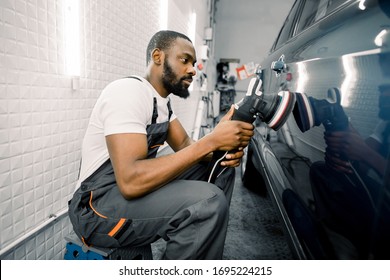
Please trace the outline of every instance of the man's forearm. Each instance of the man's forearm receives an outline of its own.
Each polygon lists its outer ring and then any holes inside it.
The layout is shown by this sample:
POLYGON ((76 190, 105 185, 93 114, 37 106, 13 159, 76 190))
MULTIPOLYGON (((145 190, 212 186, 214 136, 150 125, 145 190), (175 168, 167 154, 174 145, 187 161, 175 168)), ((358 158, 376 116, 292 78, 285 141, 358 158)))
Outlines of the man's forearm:
POLYGON ((128 175, 127 178, 122 178, 122 180, 117 180, 120 187, 121 191, 125 198, 129 199, 139 197, 151 192, 161 187, 172 180, 198 162, 209 157, 213 148, 208 141, 203 140, 199 140, 175 153, 151 159, 146 159, 138 160, 129 166, 132 170, 128 175))

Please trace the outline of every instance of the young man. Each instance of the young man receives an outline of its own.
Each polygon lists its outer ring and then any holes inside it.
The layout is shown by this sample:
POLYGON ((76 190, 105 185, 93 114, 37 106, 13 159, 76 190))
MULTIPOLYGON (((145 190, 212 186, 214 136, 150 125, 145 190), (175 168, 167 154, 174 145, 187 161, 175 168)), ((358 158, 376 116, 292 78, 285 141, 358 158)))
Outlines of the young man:
POLYGON ((221 259, 225 240, 228 218, 228 208, 234 184, 234 167, 238 166, 243 153, 242 149, 247 146, 253 134, 253 125, 244 122, 230 121, 234 109, 231 109, 210 134, 196 142, 189 137, 171 109, 168 95, 172 94, 185 98, 189 95, 188 89, 195 74, 196 55, 193 44, 185 35, 172 31, 159 31, 152 37, 147 48, 147 71, 145 77, 134 76, 114 81, 104 89, 93 110, 83 143, 80 177, 69 207, 69 215, 75 231, 85 244, 104 247, 135 246, 150 243, 162 237, 167 243, 164 259, 221 259), (206 165, 202 165, 201 161, 208 158, 212 152, 217 150, 238 152, 229 153, 220 164, 227 168, 214 184, 207 183, 206 165), (157 149, 166 141, 175 153, 166 156, 156 157, 157 149))

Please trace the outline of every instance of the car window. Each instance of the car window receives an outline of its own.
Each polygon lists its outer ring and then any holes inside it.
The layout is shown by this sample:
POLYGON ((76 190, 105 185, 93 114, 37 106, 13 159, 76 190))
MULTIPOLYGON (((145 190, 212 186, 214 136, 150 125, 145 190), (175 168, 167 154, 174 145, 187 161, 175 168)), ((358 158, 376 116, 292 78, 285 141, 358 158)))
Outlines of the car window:
POLYGON ((274 45, 272 49, 276 49, 278 48, 290 38, 291 38, 294 32, 293 31, 294 24, 299 4, 302 1, 295 1, 295 2, 287 17, 274 45))
POLYGON ((297 33, 299 33, 319 20, 332 12, 343 4, 350 1, 342 0, 306 0, 298 23, 297 33))

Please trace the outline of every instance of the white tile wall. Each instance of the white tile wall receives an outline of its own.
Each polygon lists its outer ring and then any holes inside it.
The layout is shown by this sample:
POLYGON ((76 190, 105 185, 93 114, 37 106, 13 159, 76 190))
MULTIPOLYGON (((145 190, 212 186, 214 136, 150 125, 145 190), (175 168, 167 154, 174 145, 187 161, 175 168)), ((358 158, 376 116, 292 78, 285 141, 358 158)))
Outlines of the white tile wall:
MULTIPOLYGON (((149 39, 159 28, 159 0, 118 0, 114 1, 94 0, 80 0, 81 50, 81 66, 80 89, 72 92, 71 85, 72 79, 64 74, 64 62, 62 0, 1 0, 0 5, 0 225, 1 229, 0 240, 1 259, 63 259, 65 242, 63 238, 71 229, 67 217, 60 218, 55 222, 7 253, 3 249, 47 220, 50 215, 58 213, 67 207, 67 202, 73 191, 78 174, 81 143, 91 110, 102 88, 110 81, 131 74, 143 74, 145 66, 145 49, 149 39)), ((195 93, 192 97, 185 101, 175 99, 173 105, 178 116, 182 118, 186 129, 191 132, 200 93, 195 93)), ((168 27, 186 33, 188 29, 188 12, 176 8, 178 0, 170 0, 169 7, 175 16, 170 18, 168 27)), ((201 11, 203 15, 207 9, 207 1, 202 0, 201 11)), ((201 27, 198 36, 204 33, 201 27)), ((187 5, 192 6, 191 1, 187 0, 187 5)))

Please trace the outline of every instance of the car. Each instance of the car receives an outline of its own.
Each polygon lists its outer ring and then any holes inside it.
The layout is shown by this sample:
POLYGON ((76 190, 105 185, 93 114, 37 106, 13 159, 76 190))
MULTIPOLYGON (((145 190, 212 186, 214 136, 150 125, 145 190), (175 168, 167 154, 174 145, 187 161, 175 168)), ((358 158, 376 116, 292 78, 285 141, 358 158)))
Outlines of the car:
POLYGON ((264 191, 271 197, 278 212, 295 259, 390 259, 390 167, 389 163, 390 135, 390 5, 388 0, 296 0, 293 5, 268 55, 260 64, 258 75, 262 82, 261 94, 277 94, 281 92, 288 92, 294 95, 294 104, 282 126, 274 130, 259 116, 255 122, 255 134, 247 148, 242 165, 242 180, 245 186, 264 191))

